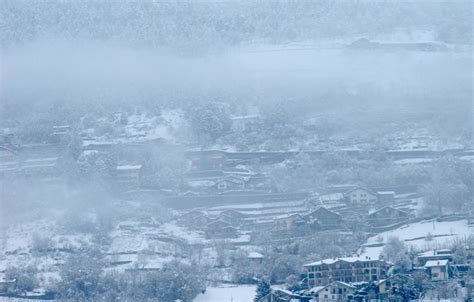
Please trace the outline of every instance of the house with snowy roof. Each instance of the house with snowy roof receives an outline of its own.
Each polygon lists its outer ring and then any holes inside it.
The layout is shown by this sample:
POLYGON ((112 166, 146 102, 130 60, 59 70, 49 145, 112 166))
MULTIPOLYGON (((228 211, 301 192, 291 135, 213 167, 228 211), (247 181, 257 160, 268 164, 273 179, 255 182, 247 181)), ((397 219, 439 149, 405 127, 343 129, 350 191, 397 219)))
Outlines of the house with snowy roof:
POLYGON ((406 212, 389 206, 385 206, 368 214, 368 221, 370 225, 375 226, 385 226, 409 220, 410 215, 406 212))
POLYGON ((448 249, 439 249, 435 250, 432 250, 421 253, 416 256, 415 262, 416 266, 420 267, 424 267, 427 261, 436 260, 446 260, 450 263, 453 259, 453 254, 452 250, 448 249))
POLYGON ((191 163, 191 171, 201 171, 222 170, 227 160, 225 151, 215 150, 200 150, 198 151, 189 151, 185 153, 187 159, 189 159, 191 163))
POLYGON ((247 258, 248 258, 252 265, 260 265, 263 263, 264 257, 261 253, 252 251, 254 252, 249 252, 247 258))
POLYGON ((295 228, 299 226, 306 225, 306 221, 305 220, 301 215, 296 213, 297 214, 286 214, 275 216, 273 219, 274 225, 277 230, 290 230, 295 228))
POLYGON ((366 205, 373 204, 377 203, 378 199, 377 193, 367 188, 361 187, 356 187, 347 191, 344 195, 349 204, 356 205, 366 205))
POLYGON ((262 120, 260 115, 256 114, 252 115, 236 116, 231 117, 231 121, 232 123, 231 127, 233 131, 238 132, 242 132, 254 130, 261 124, 262 120))
POLYGON ((178 217, 178 223, 185 226, 200 229, 204 228, 210 221, 210 219, 209 215, 205 210, 199 209, 194 209, 185 213, 184 213, 178 217))
POLYGON ((0 294, 7 293, 13 291, 15 287, 17 280, 15 279, 6 279, 2 277, 0 277, 0 294))
POLYGON ((445 259, 446 260, 430 260, 426 262, 424 266, 429 277, 431 281, 445 281, 449 279, 449 261, 445 259))
POLYGON ((116 180, 119 185, 121 189, 137 189, 140 185, 140 180, 142 168, 142 165, 136 164, 134 165, 120 165, 116 167, 116 180))
POLYGON ((244 214, 236 210, 232 209, 226 209, 218 214, 217 219, 219 219, 229 223, 233 225, 234 226, 240 225, 242 221, 245 216, 244 214))
POLYGON ((414 280, 411 276, 403 274, 396 274, 384 279, 383 279, 376 283, 378 290, 379 299, 382 299, 386 297, 391 289, 391 288, 396 287, 400 287, 401 285, 405 285, 414 284, 414 280))
POLYGON ((348 283, 355 282, 365 282, 378 281, 386 277, 387 270, 390 266, 388 263, 381 259, 373 259, 369 257, 346 257, 342 258, 331 258, 318 261, 304 265, 307 271, 308 287, 320 286, 324 286, 334 281, 339 281, 348 283))
POLYGON ((230 223, 220 220, 216 220, 207 224, 205 230, 206 238, 211 239, 217 239, 236 238, 238 237, 238 233, 237 228, 233 227, 230 223))
POLYGON ((381 204, 390 204, 394 202, 395 198, 395 192, 393 191, 378 191, 377 193, 378 203, 381 204))
POLYGON ((325 286, 314 287, 308 291, 313 300, 310 301, 319 302, 326 302, 343 301, 347 301, 353 296, 357 289, 356 287, 344 282, 338 281, 334 281, 329 284, 325 286))
POLYGON ((270 293, 263 297, 258 300, 258 302, 306 302, 313 301, 311 297, 303 296, 300 295, 296 293, 280 288, 279 288, 272 290, 270 293))
POLYGON ((326 229, 339 228, 341 224, 342 220, 342 216, 339 214, 326 208, 321 206, 309 213, 304 216, 308 223, 311 224, 317 223, 322 229, 326 229))

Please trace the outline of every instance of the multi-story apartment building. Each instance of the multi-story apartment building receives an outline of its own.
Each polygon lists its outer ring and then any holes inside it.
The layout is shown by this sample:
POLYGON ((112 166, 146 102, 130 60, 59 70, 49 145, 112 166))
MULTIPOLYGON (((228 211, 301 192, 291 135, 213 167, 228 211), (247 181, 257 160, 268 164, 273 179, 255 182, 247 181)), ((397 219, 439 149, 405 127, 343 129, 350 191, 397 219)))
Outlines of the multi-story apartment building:
POLYGON ((386 273, 389 267, 389 264, 383 260, 376 259, 372 259, 368 257, 347 257, 345 258, 334 258, 322 260, 312 263, 306 264, 305 267, 307 270, 307 278, 309 287, 320 286, 324 286, 334 281, 339 281, 348 283, 355 282, 363 282, 376 281, 386 277, 386 273))

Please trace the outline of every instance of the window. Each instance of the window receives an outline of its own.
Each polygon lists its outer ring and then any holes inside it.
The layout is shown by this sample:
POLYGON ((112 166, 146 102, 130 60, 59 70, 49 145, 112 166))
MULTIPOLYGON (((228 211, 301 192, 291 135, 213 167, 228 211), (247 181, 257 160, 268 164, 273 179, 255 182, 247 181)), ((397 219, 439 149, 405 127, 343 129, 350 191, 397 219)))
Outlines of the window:
POLYGON ((309 273, 308 276, 309 279, 314 279, 314 273, 309 273))

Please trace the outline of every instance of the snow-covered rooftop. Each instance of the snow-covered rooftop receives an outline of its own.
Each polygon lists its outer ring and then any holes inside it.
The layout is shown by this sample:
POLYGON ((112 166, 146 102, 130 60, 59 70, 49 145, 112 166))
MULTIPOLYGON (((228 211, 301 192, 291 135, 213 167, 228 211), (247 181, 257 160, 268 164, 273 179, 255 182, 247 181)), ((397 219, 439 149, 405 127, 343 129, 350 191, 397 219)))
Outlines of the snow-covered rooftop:
POLYGON ((446 266, 448 264, 448 260, 431 260, 426 262, 425 267, 431 267, 446 266))
POLYGON ((396 193, 393 191, 378 191, 377 193, 380 195, 391 195, 396 193))
POLYGON ((258 115, 245 115, 243 116, 234 116, 230 118, 233 120, 238 120, 253 119, 260 118, 260 116, 258 115))
POLYGON ((120 165, 122 166, 117 166, 116 170, 136 170, 141 169, 142 165, 120 165))
POLYGON ((306 267, 309 266, 313 266, 325 264, 331 264, 341 261, 352 263, 358 262, 358 261, 362 262, 371 261, 377 260, 378 259, 373 259, 369 257, 345 257, 341 258, 332 258, 321 260, 303 265, 306 267))
POLYGON ((432 250, 421 253, 416 256, 419 257, 425 257, 442 256, 450 256, 452 253, 453 252, 449 249, 440 249, 438 250, 432 250))
POLYGON ((248 257, 249 258, 256 259, 260 259, 265 257, 261 254, 257 252, 249 252, 248 257))

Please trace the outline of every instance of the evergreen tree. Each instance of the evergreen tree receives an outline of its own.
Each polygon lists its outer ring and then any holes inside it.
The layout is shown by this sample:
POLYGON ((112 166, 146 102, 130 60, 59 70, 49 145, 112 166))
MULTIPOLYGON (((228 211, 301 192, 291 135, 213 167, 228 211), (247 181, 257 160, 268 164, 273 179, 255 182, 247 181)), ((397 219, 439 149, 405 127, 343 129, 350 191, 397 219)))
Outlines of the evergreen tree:
POLYGON ((271 287, 269 282, 265 279, 260 279, 257 285, 256 294, 254 301, 257 302, 262 298, 271 293, 271 287))
POLYGON ((390 289, 389 294, 391 300, 399 301, 404 302, 408 302, 419 298, 419 292, 416 286, 411 282, 406 282, 408 283, 401 283, 400 285, 394 286, 390 289))

